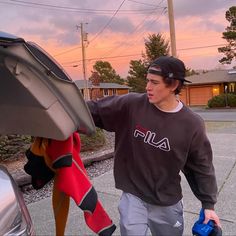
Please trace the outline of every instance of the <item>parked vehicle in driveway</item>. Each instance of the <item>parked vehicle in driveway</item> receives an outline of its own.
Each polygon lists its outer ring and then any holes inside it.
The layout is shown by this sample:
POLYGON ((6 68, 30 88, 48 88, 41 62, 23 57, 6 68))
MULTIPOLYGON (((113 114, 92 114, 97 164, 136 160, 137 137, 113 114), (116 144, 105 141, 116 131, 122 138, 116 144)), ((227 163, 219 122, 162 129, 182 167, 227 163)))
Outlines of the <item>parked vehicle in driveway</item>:
MULTIPOLYGON (((0 32, 0 131, 0 135, 18 134, 49 138, 60 140, 64 140, 70 136, 75 130, 89 135, 95 131, 95 127, 89 111, 81 93, 78 87, 57 62, 47 54, 44 50, 34 43, 25 41, 24 39, 4 32, 0 32)), ((31 219, 21 194, 15 182, 7 169, 2 166, 0 168, 0 235, 33 235, 34 233, 31 219)))
POLYGON ((0 235, 11 235, 18 236, 34 235, 34 231, 32 222, 27 208, 24 201, 23 196, 16 183, 6 168, 0 165, 0 235))

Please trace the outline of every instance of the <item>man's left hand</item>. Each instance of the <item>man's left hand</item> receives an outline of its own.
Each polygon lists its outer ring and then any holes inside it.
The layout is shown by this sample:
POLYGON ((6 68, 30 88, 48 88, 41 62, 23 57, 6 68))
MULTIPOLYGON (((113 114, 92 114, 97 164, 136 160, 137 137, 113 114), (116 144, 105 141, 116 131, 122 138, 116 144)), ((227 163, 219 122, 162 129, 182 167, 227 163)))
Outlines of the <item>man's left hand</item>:
POLYGON ((209 220, 213 220, 217 226, 221 228, 221 226, 219 218, 215 212, 214 210, 206 209, 204 209, 204 211, 205 219, 203 223, 206 224, 207 224, 209 220))

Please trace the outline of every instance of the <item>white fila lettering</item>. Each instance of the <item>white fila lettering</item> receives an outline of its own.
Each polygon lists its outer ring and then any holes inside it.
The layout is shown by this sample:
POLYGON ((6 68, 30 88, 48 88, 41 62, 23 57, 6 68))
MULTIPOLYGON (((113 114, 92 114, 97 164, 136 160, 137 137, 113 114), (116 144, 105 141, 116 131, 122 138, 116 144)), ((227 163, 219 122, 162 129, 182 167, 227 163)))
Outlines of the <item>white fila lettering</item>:
POLYGON ((134 133, 134 137, 136 138, 141 137, 145 141, 143 142, 160 149, 164 151, 170 151, 170 149, 169 140, 166 138, 164 138, 159 141, 155 141, 156 134, 155 133, 150 131, 144 132, 138 129, 135 129, 134 133))

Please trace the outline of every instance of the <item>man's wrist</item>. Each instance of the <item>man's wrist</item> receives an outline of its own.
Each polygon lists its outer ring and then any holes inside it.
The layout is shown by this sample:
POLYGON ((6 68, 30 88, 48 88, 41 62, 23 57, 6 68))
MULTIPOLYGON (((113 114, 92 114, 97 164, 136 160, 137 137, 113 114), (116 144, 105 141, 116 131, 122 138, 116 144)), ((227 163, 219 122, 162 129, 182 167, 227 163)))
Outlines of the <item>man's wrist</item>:
POLYGON ((202 208, 205 209, 214 210, 214 204, 213 203, 205 202, 203 203, 202 204, 202 208))

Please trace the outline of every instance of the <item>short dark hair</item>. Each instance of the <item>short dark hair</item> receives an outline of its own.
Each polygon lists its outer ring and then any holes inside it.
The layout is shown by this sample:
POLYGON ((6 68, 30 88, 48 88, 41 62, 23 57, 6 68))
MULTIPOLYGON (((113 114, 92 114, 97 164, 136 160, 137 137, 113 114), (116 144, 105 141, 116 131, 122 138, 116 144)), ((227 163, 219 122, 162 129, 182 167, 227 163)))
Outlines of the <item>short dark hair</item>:
POLYGON ((182 88, 184 87, 184 81, 180 80, 176 80, 168 77, 163 77, 163 81, 167 86, 168 87, 169 87, 176 84, 177 81, 178 85, 174 92, 175 94, 176 95, 180 93, 182 88))

